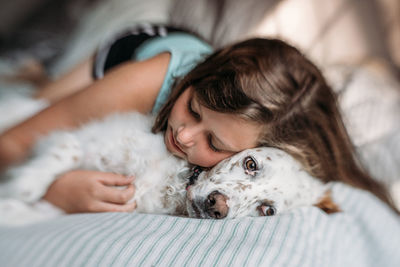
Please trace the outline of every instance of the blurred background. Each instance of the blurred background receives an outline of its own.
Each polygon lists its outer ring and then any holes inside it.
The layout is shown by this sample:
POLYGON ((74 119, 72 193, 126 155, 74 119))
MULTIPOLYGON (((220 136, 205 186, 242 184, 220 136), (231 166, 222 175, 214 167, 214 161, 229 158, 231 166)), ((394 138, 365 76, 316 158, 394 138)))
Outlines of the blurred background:
MULTIPOLYGON (((396 76, 400 78, 400 25, 400 1, 396 0, 233 0, 153 0, 149 1, 131 0, 0 0, 0 55, 17 59, 29 57, 38 58, 47 68, 65 52, 80 29, 82 35, 82 27, 90 28, 92 37, 114 31, 109 29, 112 20, 119 21, 119 26, 114 29, 127 25, 139 20, 157 21, 187 27, 196 31, 217 47, 236 40, 257 35, 280 37, 299 47, 321 65, 340 63, 357 64, 375 57, 383 61, 396 76), (102 19, 95 16, 103 13, 108 15, 102 19), (98 26, 87 26, 91 23, 98 26)), ((94 42, 98 42, 100 38, 94 38, 94 42)))
POLYGON ((63 51, 67 42, 76 28, 82 16, 89 11, 89 8, 102 0, 59 0, 55 1, 47 0, 16 0, 10 1, 4 0, 0 0, 0 56, 5 57, 23 60, 24 57, 33 57, 38 59, 43 62, 46 66, 55 60, 63 51))

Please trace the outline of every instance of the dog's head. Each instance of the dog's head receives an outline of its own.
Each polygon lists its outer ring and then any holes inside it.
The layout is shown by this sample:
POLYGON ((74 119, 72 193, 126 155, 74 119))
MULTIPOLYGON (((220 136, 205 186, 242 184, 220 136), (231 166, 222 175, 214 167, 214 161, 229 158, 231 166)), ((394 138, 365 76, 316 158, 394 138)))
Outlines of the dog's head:
POLYGON ((245 150, 221 162, 209 171, 203 171, 199 176, 196 182, 187 189, 187 209, 190 217, 205 218, 233 218, 247 216, 272 216, 292 209, 297 207, 314 205, 329 213, 340 211, 332 201, 326 185, 303 170, 299 162, 283 151, 273 148, 264 147, 245 150))

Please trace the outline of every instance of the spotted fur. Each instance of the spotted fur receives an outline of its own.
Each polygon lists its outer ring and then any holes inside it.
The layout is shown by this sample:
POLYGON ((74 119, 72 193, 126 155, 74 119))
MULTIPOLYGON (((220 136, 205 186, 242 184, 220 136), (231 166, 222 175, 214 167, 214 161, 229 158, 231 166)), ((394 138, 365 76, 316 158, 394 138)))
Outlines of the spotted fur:
POLYGON ((247 216, 260 216, 267 215, 260 212, 263 207, 274 208, 274 215, 286 212, 299 207, 316 205, 328 213, 334 212, 339 210, 332 200, 329 194, 329 185, 324 184, 319 180, 311 176, 302 169, 301 165, 288 154, 280 150, 274 148, 262 147, 264 148, 249 149, 241 152, 228 159, 221 162, 211 170, 200 175, 198 181, 188 189, 187 205, 190 217, 210 218, 204 207, 207 197, 212 192, 219 192, 224 195, 227 199, 226 203, 229 209, 226 218, 233 218, 247 216), (246 160, 251 159, 256 165, 254 172, 246 169, 246 160))
MULTIPOLYGON (((135 184, 136 188, 135 197, 130 201, 137 201, 137 212, 180 215, 203 218, 210 218, 204 207, 204 202, 211 193, 217 191, 221 193, 226 203, 222 208, 227 210, 227 218, 264 215, 266 211, 278 214, 297 207, 317 204, 327 190, 327 186, 303 171, 299 163, 282 151, 272 148, 258 148, 243 151, 221 162, 212 169, 201 173, 197 181, 186 190, 191 167, 184 161, 170 154, 166 149, 161 134, 151 134, 150 129, 154 118, 136 113, 115 114, 103 120, 90 123, 77 130, 55 132, 44 138, 38 143, 30 160, 9 170, 0 185, 0 198, 12 198, 31 205, 42 197, 51 183, 62 173, 75 169, 98 170, 136 176, 135 184), (246 162, 250 158, 256 163, 246 162)), ((29 222, 29 218, 25 218, 25 222, 29 222)))

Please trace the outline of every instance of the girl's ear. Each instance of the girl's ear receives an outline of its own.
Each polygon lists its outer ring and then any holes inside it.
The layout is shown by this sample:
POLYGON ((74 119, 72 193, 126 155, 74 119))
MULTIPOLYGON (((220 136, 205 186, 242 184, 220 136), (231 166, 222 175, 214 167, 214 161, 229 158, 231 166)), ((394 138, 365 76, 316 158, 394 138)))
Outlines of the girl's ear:
POLYGON ((322 210, 326 213, 329 214, 334 213, 342 211, 341 210, 337 204, 333 201, 331 195, 331 191, 329 190, 325 192, 325 193, 319 201, 318 203, 314 204, 314 205, 322 210))

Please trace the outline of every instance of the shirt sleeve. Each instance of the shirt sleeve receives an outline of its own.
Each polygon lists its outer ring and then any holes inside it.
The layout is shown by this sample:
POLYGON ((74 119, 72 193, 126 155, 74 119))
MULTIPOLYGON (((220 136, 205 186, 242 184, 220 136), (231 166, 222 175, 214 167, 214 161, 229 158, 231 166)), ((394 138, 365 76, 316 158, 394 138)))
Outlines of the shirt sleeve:
POLYGON ((171 33, 164 37, 159 37, 153 38, 143 44, 135 51, 134 60, 140 61, 148 59, 164 52, 169 52, 171 56, 166 75, 152 111, 153 115, 157 113, 168 98, 171 92, 174 81, 176 78, 184 76, 189 72, 199 63, 204 60, 207 55, 211 54, 212 50, 210 45, 194 36, 186 33, 171 33))

